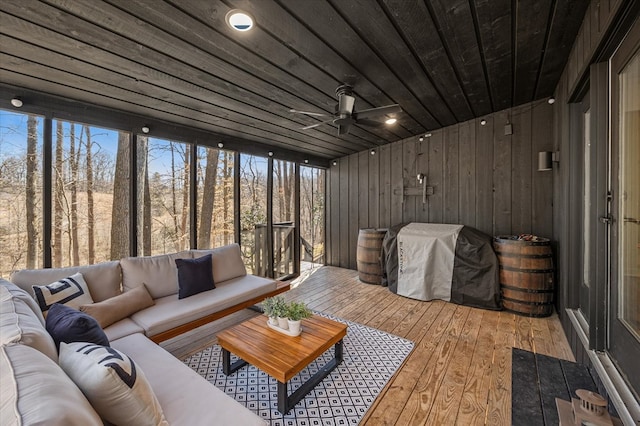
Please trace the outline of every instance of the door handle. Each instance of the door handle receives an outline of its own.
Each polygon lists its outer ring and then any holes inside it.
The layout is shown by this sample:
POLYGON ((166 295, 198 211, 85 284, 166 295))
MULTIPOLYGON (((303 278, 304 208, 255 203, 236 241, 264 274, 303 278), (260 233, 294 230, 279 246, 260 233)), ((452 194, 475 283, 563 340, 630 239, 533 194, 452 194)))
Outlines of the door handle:
POLYGON ((640 219, 625 217, 624 220, 624 222, 639 224, 640 224, 640 219))
POLYGON ((610 224, 612 223, 612 219, 611 216, 604 216, 599 218, 599 221, 604 224, 610 224))

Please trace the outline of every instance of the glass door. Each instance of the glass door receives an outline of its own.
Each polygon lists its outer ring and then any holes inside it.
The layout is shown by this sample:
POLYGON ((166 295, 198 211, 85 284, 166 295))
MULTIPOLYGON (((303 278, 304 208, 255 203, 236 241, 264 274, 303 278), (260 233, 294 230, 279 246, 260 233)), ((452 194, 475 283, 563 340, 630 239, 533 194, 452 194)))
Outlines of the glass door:
POLYGON ((611 239, 611 288, 609 330, 609 351, 620 370, 636 393, 640 395, 640 312, 640 49, 640 24, 638 21, 611 60, 612 118, 612 172, 611 176, 613 195, 611 239))
POLYGON ((582 192, 583 199, 582 218, 582 231, 584 236, 582 243, 582 269, 579 292, 579 308, 588 324, 590 320, 589 298, 591 269, 594 264, 590 261, 592 245, 592 240, 591 231, 593 224, 593 215, 592 194, 594 193, 595 179, 592 166, 594 159, 592 153, 591 134, 590 136, 591 115, 589 105, 588 94, 582 104, 583 173, 582 178, 583 185, 582 192))
POLYGON ((273 278, 279 278, 289 276, 295 272, 294 268, 295 232, 295 207, 294 203, 296 195, 295 186, 295 163, 281 160, 273 160, 273 205, 272 209, 273 231, 273 278))

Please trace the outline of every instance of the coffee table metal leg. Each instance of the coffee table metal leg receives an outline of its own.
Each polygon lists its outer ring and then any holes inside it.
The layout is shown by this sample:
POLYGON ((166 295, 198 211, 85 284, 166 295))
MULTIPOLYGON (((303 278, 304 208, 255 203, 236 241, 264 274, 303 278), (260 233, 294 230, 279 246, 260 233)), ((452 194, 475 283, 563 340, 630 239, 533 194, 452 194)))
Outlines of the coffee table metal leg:
POLYGON ((304 383, 294 392, 288 397, 287 383, 278 382, 278 410, 282 415, 286 414, 318 384, 334 370, 343 360, 343 342, 341 340, 334 345, 334 358, 328 362, 313 376, 304 383))
POLYGON ((248 363, 241 359, 240 359, 232 364, 231 361, 230 352, 222 347, 223 374, 230 375, 248 363))
POLYGON ((289 412, 290 408, 289 404, 290 400, 288 396, 288 387, 286 382, 278 382, 278 393, 277 408, 280 413, 285 414, 289 412))

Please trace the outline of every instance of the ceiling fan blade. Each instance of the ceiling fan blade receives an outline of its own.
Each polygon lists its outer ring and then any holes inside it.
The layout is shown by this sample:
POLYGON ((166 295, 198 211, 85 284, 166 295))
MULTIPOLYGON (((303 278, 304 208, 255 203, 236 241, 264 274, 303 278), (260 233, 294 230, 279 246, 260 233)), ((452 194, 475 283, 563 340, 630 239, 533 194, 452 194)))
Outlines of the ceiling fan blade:
POLYGON ((339 95, 339 102, 338 113, 341 115, 350 115, 353 111, 354 106, 355 102, 355 97, 345 94, 339 95))
POLYGON ((380 127, 384 125, 384 123, 382 122, 366 119, 358 119, 357 118, 356 123, 359 124, 371 127, 380 127))
POLYGON ((356 114, 357 118, 362 119, 370 118, 375 117, 382 115, 396 113, 403 111, 398 103, 391 105, 358 111, 356 114))
POLYGON ((313 112, 301 111, 293 109, 292 109, 288 111, 292 113, 297 113, 309 115, 314 116, 328 116, 328 114, 322 113, 313 112))
POLYGON ((324 124, 332 122, 334 120, 330 119, 332 120, 328 120, 320 122, 310 125, 306 126, 301 128, 301 130, 305 130, 317 127, 324 124))

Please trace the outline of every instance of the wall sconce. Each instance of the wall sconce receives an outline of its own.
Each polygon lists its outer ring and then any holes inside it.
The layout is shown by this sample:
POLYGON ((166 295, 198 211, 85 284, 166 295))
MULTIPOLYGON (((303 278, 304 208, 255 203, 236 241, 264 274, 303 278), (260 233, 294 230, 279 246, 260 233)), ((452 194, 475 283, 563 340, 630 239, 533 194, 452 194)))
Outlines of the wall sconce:
POLYGON ((15 108, 20 108, 23 106, 23 102, 20 97, 15 96, 17 97, 12 98, 10 102, 12 106, 17 107, 15 108))
POLYGON ((424 180, 425 176, 423 173, 419 173, 416 177, 419 183, 422 184, 424 180))
POLYGON ((548 171, 552 169, 553 162, 559 163, 559 152, 557 151, 555 152, 543 151, 538 153, 538 171, 548 171))
POLYGON ((141 130, 144 134, 148 134, 150 131, 150 130, 149 126, 145 125, 144 124, 141 128, 141 130))

